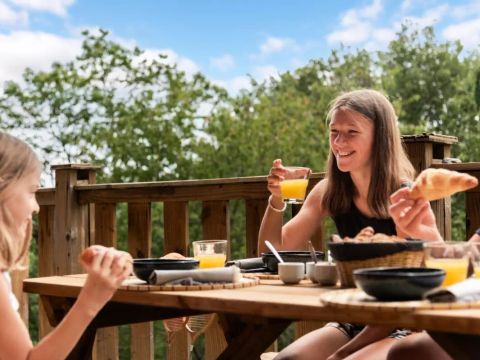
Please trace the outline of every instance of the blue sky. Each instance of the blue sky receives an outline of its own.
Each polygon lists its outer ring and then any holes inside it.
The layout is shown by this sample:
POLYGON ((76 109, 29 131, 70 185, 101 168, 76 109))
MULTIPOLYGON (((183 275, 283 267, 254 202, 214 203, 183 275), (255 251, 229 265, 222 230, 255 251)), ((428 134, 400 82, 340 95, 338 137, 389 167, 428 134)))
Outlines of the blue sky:
POLYGON ((434 25, 439 40, 461 40, 467 49, 480 49, 480 1, 476 0, 340 0, 334 1, 308 0, 180 0, 174 1, 144 0, 0 0, 0 82, 7 80, 19 80, 24 69, 28 66, 36 70, 47 69, 53 61, 69 61, 80 52, 81 29, 103 28, 110 31, 113 39, 127 46, 136 45, 146 50, 149 57, 161 52, 169 54, 169 61, 175 62, 189 74, 199 70, 210 79, 234 92, 248 85, 248 74, 259 80, 306 64, 310 59, 328 56, 332 48, 337 48, 342 44, 355 48, 374 50, 384 49, 404 20, 409 19, 420 26, 434 25))

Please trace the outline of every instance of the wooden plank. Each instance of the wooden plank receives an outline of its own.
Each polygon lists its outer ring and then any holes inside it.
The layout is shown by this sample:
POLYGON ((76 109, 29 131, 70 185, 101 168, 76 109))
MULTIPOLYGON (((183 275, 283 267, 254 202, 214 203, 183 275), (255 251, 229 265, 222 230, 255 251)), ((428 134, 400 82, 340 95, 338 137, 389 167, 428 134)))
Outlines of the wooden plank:
POLYGON ((466 238, 468 239, 474 234, 476 230, 480 228, 480 193, 473 193, 467 192, 465 200, 466 208, 466 238))
MULTIPOLYGON (((214 179, 206 180, 189 180, 169 182, 134 183, 116 184, 82 185, 74 187, 78 194, 78 200, 80 204, 92 202, 97 203, 137 202, 150 201, 148 202, 171 201, 191 201, 195 200, 204 201, 222 200, 245 199, 263 199, 268 197, 269 193, 266 184, 266 176, 251 178, 214 179)), ((312 186, 325 177, 323 173, 311 174, 310 182, 312 186)))
MULTIPOLYGON (((116 247, 117 241, 116 216, 116 204, 95 204, 95 244, 99 244, 108 247, 116 247)), ((102 360, 105 359, 119 359, 118 346, 118 329, 114 327, 110 328, 100 329, 97 332, 95 347, 95 351, 96 359, 102 360)))
MULTIPOLYGON (((228 201, 204 201, 202 204, 202 215, 201 215, 203 239, 208 240, 222 239, 230 241, 230 226, 229 205, 228 201)), ((230 242, 227 247, 230 251, 230 242)), ((227 254, 227 258, 229 258, 229 251, 227 254)))
POLYGON ((53 188, 41 188, 43 189, 39 189, 36 193, 36 199, 39 205, 42 206, 54 205, 55 203, 55 189, 53 188))
MULTIPOLYGON (((54 244, 53 240, 54 222, 54 206, 40 206, 39 218, 38 259, 38 266, 39 276, 50 276, 55 274, 55 269, 51 260, 54 256, 54 244)), ((42 301, 39 304, 39 331, 40 339, 42 338, 50 332, 52 328, 49 324, 42 301)))
MULTIPOLYGON (((165 253, 176 252, 188 257, 189 224, 188 219, 188 202, 182 201, 166 201, 164 204, 164 235, 165 239, 164 250, 165 253)), ((177 332, 168 340, 167 355, 167 359, 188 359, 189 351, 188 334, 185 329, 177 332)))
MULTIPOLYGON (((151 203, 128 203, 128 252, 135 258, 146 258, 151 256, 152 236, 151 203)), ((154 358, 154 343, 153 322, 147 322, 131 325, 131 359, 146 360, 154 358)))
POLYGON ((258 236, 261 223, 268 204, 268 198, 256 200, 257 199, 250 199, 245 201, 246 231, 246 258, 256 257, 260 255, 258 255, 258 236))
POLYGON ((164 253, 176 252, 188 257, 188 240, 189 236, 188 221, 188 202, 182 201, 166 201, 164 204, 164 236, 165 240, 164 249, 164 253))

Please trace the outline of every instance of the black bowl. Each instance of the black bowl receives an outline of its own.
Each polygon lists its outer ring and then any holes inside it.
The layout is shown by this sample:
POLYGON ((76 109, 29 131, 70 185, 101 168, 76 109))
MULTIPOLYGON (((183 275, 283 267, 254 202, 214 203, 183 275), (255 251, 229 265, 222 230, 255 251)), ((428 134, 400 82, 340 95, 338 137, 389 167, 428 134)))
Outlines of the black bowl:
POLYGON ((373 243, 335 242, 329 242, 328 245, 332 258, 338 261, 364 260, 378 257, 382 257, 404 251, 423 251, 423 245, 424 241, 418 240, 409 240, 402 242, 383 242, 373 243))
MULTIPOLYGON (((284 262, 302 262, 304 263, 312 261, 311 255, 309 251, 277 251, 284 262)), ((274 256, 272 252, 261 253, 262 259, 265 265, 270 272, 278 272, 278 259, 274 256)), ((324 260, 324 253, 320 251, 316 251, 316 255, 318 260, 324 260)))
POLYGON ((421 299, 426 292, 441 285, 445 275, 445 271, 441 269, 423 268, 382 267, 376 268, 369 268, 354 270, 353 277, 357 287, 361 288, 364 292, 380 300, 390 301, 401 300, 416 300, 421 299))
POLYGON ((153 270, 186 270, 198 268, 199 262, 198 260, 186 258, 187 259, 170 259, 148 258, 142 258, 140 259, 134 259, 133 264, 133 270, 135 275, 141 280, 148 281, 149 277, 153 270))

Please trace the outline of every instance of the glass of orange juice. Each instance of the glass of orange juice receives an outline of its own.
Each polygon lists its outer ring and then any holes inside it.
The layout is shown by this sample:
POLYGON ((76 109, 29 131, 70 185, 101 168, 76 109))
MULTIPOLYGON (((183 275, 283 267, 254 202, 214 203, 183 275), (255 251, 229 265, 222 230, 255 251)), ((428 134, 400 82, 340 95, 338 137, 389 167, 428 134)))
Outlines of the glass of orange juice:
POLYGON ((202 240, 200 241, 195 241, 192 243, 193 247, 193 255, 195 259, 199 260, 199 268, 206 268, 223 267, 225 263, 226 259, 227 249, 227 240, 202 240))
POLYGON ((427 242, 424 244, 425 258, 425 263, 428 268, 439 268, 445 270, 446 274, 442 287, 447 287, 451 285, 464 280, 467 278, 469 259, 471 252, 471 246, 469 243, 458 241, 448 241, 444 242, 427 242))
POLYGON ((285 167, 286 171, 284 178, 280 183, 280 189, 283 201, 289 204, 302 204, 305 198, 306 194, 306 190, 308 185, 308 181, 311 170, 305 167, 298 167, 289 166, 285 167))

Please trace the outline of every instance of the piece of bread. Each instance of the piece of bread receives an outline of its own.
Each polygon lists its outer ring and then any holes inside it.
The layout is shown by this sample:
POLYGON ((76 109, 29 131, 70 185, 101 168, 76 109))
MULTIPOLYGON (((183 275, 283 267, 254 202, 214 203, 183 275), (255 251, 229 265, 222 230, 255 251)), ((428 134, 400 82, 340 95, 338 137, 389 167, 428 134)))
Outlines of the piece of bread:
POLYGON ((84 250, 80 256, 80 260, 84 263, 86 264, 90 264, 96 254, 103 252, 107 250, 108 249, 100 245, 93 245, 84 250))
POLYGON ((444 169, 434 169, 430 168, 422 171, 416 179, 411 189, 409 197, 412 199, 424 198, 430 201, 436 200, 450 196, 456 193, 470 189, 478 185, 478 180, 474 177, 468 174, 444 169))
POLYGON ((167 254, 160 258, 165 259, 170 259, 181 260, 186 258, 184 256, 180 254, 175 252, 172 252, 167 254))

